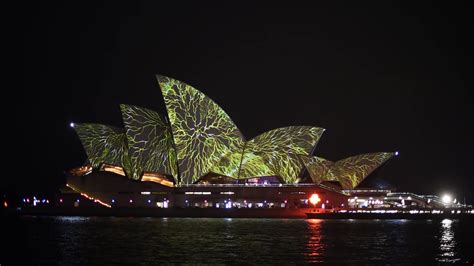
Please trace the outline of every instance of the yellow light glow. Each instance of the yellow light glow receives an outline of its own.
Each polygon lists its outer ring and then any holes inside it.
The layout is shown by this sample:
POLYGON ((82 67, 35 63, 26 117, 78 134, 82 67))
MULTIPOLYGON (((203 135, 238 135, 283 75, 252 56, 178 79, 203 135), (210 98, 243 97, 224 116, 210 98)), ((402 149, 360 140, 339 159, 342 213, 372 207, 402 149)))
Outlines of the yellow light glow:
POLYGON ((313 193, 309 199, 310 203, 314 205, 316 205, 319 201, 320 203, 320 199, 318 195, 318 194, 315 193, 314 195, 313 193))
POLYGON ((154 182, 165 186, 172 187, 174 186, 173 182, 170 181, 166 179, 166 177, 156 173, 149 173, 145 172, 142 177, 141 181, 145 181, 154 182))
POLYGON ((72 175, 77 176, 83 176, 88 174, 92 172, 92 167, 90 165, 87 165, 72 169, 68 172, 72 175))
POLYGON ((122 167, 115 166, 111 165, 104 164, 102 167, 102 170, 107 172, 111 172, 122 176, 126 176, 124 171, 122 167))

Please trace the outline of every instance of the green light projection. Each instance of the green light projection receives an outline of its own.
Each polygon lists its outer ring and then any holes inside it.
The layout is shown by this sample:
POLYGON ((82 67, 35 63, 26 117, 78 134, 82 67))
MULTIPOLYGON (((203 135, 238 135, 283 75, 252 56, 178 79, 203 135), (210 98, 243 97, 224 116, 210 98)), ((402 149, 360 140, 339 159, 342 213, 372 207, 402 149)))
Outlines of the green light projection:
POLYGON ((345 189, 354 188, 369 174, 395 154, 393 153, 375 153, 353 156, 334 163, 319 157, 309 157, 325 129, 308 126, 293 126, 274 129, 263 133, 247 142, 243 136, 227 114, 214 102, 203 93, 180 81, 157 75, 168 113, 170 124, 157 113, 148 109, 129 105, 121 105, 122 114, 126 130, 99 124, 78 124, 74 127, 83 145, 92 166, 96 168, 104 163, 123 167, 128 177, 139 180, 144 171, 172 175, 176 184, 191 184, 210 173, 236 179, 244 179, 269 176, 279 176, 286 183, 297 183, 302 170, 305 165, 314 183, 319 183, 326 180, 338 180, 345 189))
POLYGON ((237 179, 239 175, 239 171, 241 164, 243 148, 245 144, 245 140, 237 144, 241 146, 240 150, 233 150, 222 156, 218 163, 216 165, 212 166, 210 172, 237 179))
POLYGON ((87 124, 75 124, 74 129, 78 135, 86 152, 89 161, 93 168, 97 168, 103 163, 123 167, 128 176, 132 169, 128 154, 128 150, 126 136, 123 129, 106 125, 89 123, 87 124))
POLYGON ((141 178, 143 171, 172 175, 176 182, 178 177, 176 155, 174 148, 173 139, 170 128, 163 118, 157 113, 148 109, 136 106, 122 104, 120 106, 126 131, 129 150, 128 152, 133 171, 131 177, 137 180, 141 178))
MULTIPOLYGON (((236 126, 227 114, 214 102, 204 94, 189 85, 174 79, 157 75, 158 80, 164 99, 169 117, 176 149, 181 182, 187 184, 193 183, 210 171, 212 167, 218 164, 222 157, 227 155, 229 159, 234 161, 228 163, 228 167, 221 164, 221 168, 229 168, 236 164, 237 156, 228 156, 236 151, 242 150, 244 138, 236 126)), ((233 170, 230 169, 221 169, 224 175, 233 170)))
POLYGON ((319 183, 323 181, 339 181, 343 189, 352 189, 362 182, 366 177, 390 158, 394 156, 396 153, 381 152, 376 153, 371 153, 358 155, 337 161, 333 163, 327 160, 321 158, 315 157, 310 158, 308 163, 306 165, 311 177, 315 183, 319 183))
POLYGON ((363 154, 354 156, 342 160, 336 161, 329 171, 326 177, 329 180, 333 180, 338 179, 344 189, 351 189, 357 186, 361 182, 372 172, 381 165, 387 160, 395 155, 394 153, 380 152, 376 153, 363 154))
POLYGON ((331 161, 327 160, 323 158, 314 156, 315 157, 308 157, 302 158, 305 160, 305 164, 306 168, 308 171, 313 182, 317 184, 321 183, 323 181, 328 180, 323 178, 327 177, 326 176, 331 167, 334 163, 331 161))
POLYGON ((304 165, 300 155, 309 156, 312 150, 319 140, 325 129, 307 126, 291 126, 271 130, 263 133, 247 142, 244 151, 238 178, 246 178, 278 175, 287 183, 295 183, 304 165))
POLYGON ((316 127, 298 126, 279 128, 266 132, 247 142, 229 116, 214 102, 200 91, 180 81, 161 76, 157 76, 165 101, 175 141, 178 157, 180 173, 184 183, 192 183, 209 172, 216 173, 231 177, 243 179, 255 177, 279 175, 286 182, 290 183, 295 182, 303 167, 303 163, 299 155, 309 155, 311 151, 318 141, 324 130, 316 127))
POLYGON ((283 152, 278 155, 271 155, 269 160, 267 160, 267 164, 271 166, 278 177, 279 175, 283 181, 290 184, 295 183, 299 183, 301 173, 304 167, 303 159, 301 158, 305 156, 290 153, 285 155, 283 152))

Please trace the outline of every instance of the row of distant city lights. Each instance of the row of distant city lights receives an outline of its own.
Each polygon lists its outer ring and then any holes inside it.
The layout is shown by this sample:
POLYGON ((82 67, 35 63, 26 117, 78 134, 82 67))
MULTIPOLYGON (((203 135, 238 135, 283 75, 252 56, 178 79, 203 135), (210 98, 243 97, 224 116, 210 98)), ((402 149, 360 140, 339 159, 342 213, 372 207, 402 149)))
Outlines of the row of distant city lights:
MULTIPOLYGON (((451 196, 447 194, 446 194, 442 196, 442 202, 446 204, 456 203, 457 202, 457 198, 453 200, 451 196)), ((358 200, 358 198, 357 196, 351 199, 348 199, 349 202, 360 201, 367 201, 365 200, 358 200)), ((373 197, 370 197, 368 202, 371 203, 377 203, 378 200, 373 201, 373 197)), ((405 199, 408 200, 412 200, 412 198, 413 197, 409 196, 405 199)), ((398 199, 403 200, 401 201, 406 200, 400 196, 399 195, 398 199)), ((386 200, 389 198, 385 197, 383 198, 386 200)), ((428 203, 430 203, 430 201, 432 200, 428 199, 428 203)), ((383 201, 380 201, 381 204, 383 204, 383 201)))
MULTIPOLYGON (((82 196, 96 203, 99 203, 104 205, 108 207, 112 206, 110 205, 105 203, 88 195, 85 193, 80 193, 81 195, 82 196)), ((32 201, 35 207, 37 203, 44 203, 48 204, 50 203, 48 199, 39 200, 34 197, 32 201)), ((30 199, 28 198, 23 198, 22 202, 26 203, 30 203, 30 199)), ((229 198, 228 200, 224 200, 224 203, 232 202, 233 201, 229 198)), ((116 203, 116 199, 111 199, 111 203, 114 204, 116 203)), ((127 201, 131 204, 134 202, 132 198, 127 201)), ((169 203, 169 199, 168 201, 165 197, 163 201, 164 202, 169 203)), ((63 203, 63 199, 61 198, 60 197, 59 202, 59 203, 63 203)), ((152 203, 152 202, 149 198, 146 202, 148 203, 152 203)), ((80 199, 76 199, 75 202, 80 203, 80 199)), ((284 203, 286 204, 289 202, 286 200, 284 200, 284 203)), ((244 204, 247 204, 247 200, 244 200, 244 204)), ((184 201, 187 203, 190 201, 186 200, 184 201)), ((265 199, 264 201, 265 205, 267 202, 265 199)), ((207 200, 204 200, 205 203, 207 203, 207 200)), ((326 201, 327 204, 330 201, 326 201)), ((70 187, 72 186, 68 185, 66 185, 70 187)))
MULTIPOLYGON (((309 200, 314 206, 317 206, 315 205, 321 201, 321 200, 317 194, 313 194, 311 198, 306 200, 306 204, 309 200)), ((229 200, 224 200, 224 204, 225 208, 232 208, 232 203, 233 203, 231 199, 227 199, 229 200)), ((329 200, 326 200, 324 204, 323 202, 320 207, 324 209, 326 206, 326 204, 329 204, 329 200)), ((261 207, 265 204, 266 206, 267 202, 265 199, 263 203, 255 203, 256 205, 261 207)), ((243 202, 245 206, 250 206, 254 203, 247 203, 247 200, 244 200, 243 202)), ((189 204, 189 200, 185 200, 185 204, 189 204)), ((289 202, 286 200, 284 200, 284 204, 286 204, 289 202)), ((209 202, 206 200, 203 202, 207 204, 209 202)), ((217 203, 216 204, 217 207, 221 204, 217 203)), ((344 207, 344 204, 341 204, 341 207, 344 207)))
MULTIPOLYGON (((359 200, 358 197, 356 197, 347 200, 350 202, 361 201, 367 202, 370 204, 382 204, 385 203, 381 200, 374 200, 371 196, 368 201, 366 200, 359 200)), ((46 204, 50 203, 48 199, 44 199, 40 200, 34 196, 32 200, 33 205, 35 206, 40 203, 46 204)), ((82 192, 81 195, 97 203, 99 203, 109 207, 110 205, 103 202, 88 195, 82 192)), ((310 201, 313 205, 317 204, 320 200, 318 196, 311 196, 310 201)), ((23 203, 30 203, 30 198, 23 198, 23 203)), ((443 198, 443 202, 446 203, 452 202, 450 198, 449 199, 443 198)), ((230 197, 228 200, 224 200, 224 203, 231 202, 230 197)), ((112 204, 116 203, 116 199, 112 199, 111 202, 112 204)), ((58 202, 63 203, 63 199, 61 197, 58 202)), ((133 199, 129 199, 129 203, 133 204, 133 199)), ((149 198, 146 202, 150 204, 152 202, 149 198)), ((170 203, 165 197, 164 202, 170 203)), ((407 197, 407 200, 411 200, 411 197, 407 197)), ((78 204, 80 201, 78 198, 76 201, 78 204)), ((189 203, 189 201, 185 199, 185 203, 189 203)), ((248 204, 246 200, 244 200, 244 204, 248 204)), ((287 202, 287 200, 284 200, 285 205, 287 202)), ((402 196, 398 198, 403 200, 402 196)), ((206 203, 209 201, 205 200, 203 201, 206 203)), ((330 202, 327 199, 326 204, 330 202)), ((265 199, 264 203, 266 204, 267 202, 265 199)), ((383 198, 387 200, 387 197, 383 198)), ((340 206, 344 206, 343 204, 340 206)), ((456 202, 456 200, 453 201, 456 202)))
MULTIPOLYGON (((29 198, 23 198, 22 201, 24 203, 28 203, 32 202, 35 207, 37 203, 41 203, 48 204, 51 202, 47 199, 40 200, 35 197, 31 200, 31 202, 29 198)), ((92 197, 91 197, 84 193, 81 193, 81 196, 83 196, 90 200, 91 200, 97 203, 106 204, 101 201, 92 197)), ((61 197, 59 200, 59 203, 63 203, 63 199, 61 197)), ((116 202, 114 198, 113 200, 112 198, 111 203, 115 203, 116 202)), ((80 201, 80 199, 76 199, 75 202, 79 203, 80 201)), ((133 200, 131 199, 130 198, 129 203, 133 203, 133 200)), ((151 203, 151 201, 149 198, 146 202, 151 203)), ((167 198, 164 199, 165 202, 169 202, 170 201, 165 199, 167 198)), ((110 205, 107 204, 109 207, 110 205)))
MULTIPOLYGON (((111 203, 116 203, 115 199, 113 199, 112 198, 111 203)), ((170 203, 168 202, 170 201, 165 198, 163 202, 167 202, 170 203)), ((129 199, 129 203, 133 203, 133 199, 129 199)), ((149 198, 147 201, 147 203, 151 203, 152 202, 149 198)))
MULTIPOLYGON (((48 199, 44 199, 44 198, 41 200, 37 199, 35 195, 31 201, 34 206, 35 206, 40 203, 47 204, 49 204, 49 200, 48 199)), ((23 203, 30 203, 30 199, 28 198, 24 198, 22 199, 23 203)))
MULTIPOLYGON (((400 213, 421 214, 427 213, 435 214, 444 214, 445 212, 445 211, 441 210, 412 210, 408 211, 395 209, 390 209, 388 210, 340 210, 337 212, 342 213, 400 213)), ((474 210, 468 210, 464 211, 458 210, 454 210, 450 211, 446 211, 447 212, 446 213, 457 214, 465 213, 470 214, 474 214, 474 210)))
MULTIPOLYGON (((227 208, 232 208, 233 203, 238 203, 238 201, 231 202, 233 201, 229 198, 228 200, 224 200, 224 207, 227 208)), ((267 201, 265 200, 264 199, 264 203, 260 203, 262 202, 255 203, 256 206, 261 206, 261 207, 265 204, 267 204, 267 201)), ((247 200, 244 200, 243 202, 245 206, 252 206, 253 203, 248 203, 247 200)), ((218 201, 216 204, 216 207, 219 207, 220 205, 220 203, 218 201)), ((189 204, 189 200, 185 200, 185 203, 188 204, 189 204)), ((288 201, 286 200, 284 200, 284 204, 287 204, 288 201)), ((204 203, 206 203, 207 205, 208 202, 205 198, 204 203)))
MULTIPOLYGON (((45 199, 41 200, 42 201, 38 200, 34 197, 33 202, 40 203, 45 203, 49 204, 49 200, 45 199)), ((81 196, 83 196, 89 199, 89 200, 93 200, 95 202, 99 202, 99 200, 95 199, 84 193, 81 193, 81 196)), ((28 198, 24 198, 22 201, 25 203, 30 203, 30 199, 28 198)), ((116 201, 115 199, 111 199, 111 203, 116 203, 116 201)), ((61 197, 58 202, 63 203, 63 199, 61 197)), ((227 201, 231 202, 231 199, 227 199, 229 200, 224 200, 225 203, 229 202, 227 201)), ((165 198, 164 197, 164 202, 168 202, 170 201, 165 198)), ((129 199, 129 203, 133 203, 133 199, 129 199)), ((146 202, 151 203, 151 201, 149 198, 146 202)), ((78 199, 74 202, 78 202, 79 204, 80 200, 78 199)), ((285 204, 289 201, 285 200, 284 201, 285 204)), ((187 203, 190 201, 186 200, 184 201, 187 203)), ((247 201, 248 200, 244 200, 245 205, 247 201)), ((263 203, 267 203, 266 199, 263 203)), ((328 199, 327 201, 326 199, 326 203, 329 203, 328 199)), ((204 202, 207 202, 207 200, 204 200, 204 202)))
MULTIPOLYGON (((84 193, 79 193, 83 196, 89 199, 104 205, 110 208, 111 206, 107 204, 84 193)), ((316 204, 320 201, 318 194, 312 194, 310 198, 309 199, 310 202, 315 205, 316 204)), ((142 195, 149 195, 152 193, 150 192, 141 192, 142 195)), ((224 200, 224 203, 232 202, 230 198, 228 200, 224 200)), ((169 201, 165 197, 163 202, 169 203, 169 201)), ((65 185, 69 187, 72 189, 78 191, 68 184, 65 185)), ((112 204, 116 203, 115 199, 111 199, 112 204)), ((133 199, 129 199, 129 203, 133 204, 133 199)), ((151 202, 150 198, 146 201, 151 204, 151 202)), ((232 194, 228 192, 224 192, 226 193, 220 193, 223 194, 232 194)), ((288 200, 284 200, 284 203, 287 204, 288 200)), ((247 200, 244 200, 244 204, 247 204, 247 200)), ((62 201, 64 200, 60 199, 60 203, 64 202, 62 201)), ((79 198, 75 201, 79 203, 79 198)), ((326 199, 326 204, 329 203, 328 199, 327 201, 326 199)), ((186 200, 184 201, 187 203, 190 201, 186 200)), ((264 201, 265 205, 267 202, 265 199, 264 201)), ((207 200, 204 200, 205 203, 207 203, 207 200)), ((159 203, 158 201, 157 204, 159 203)))
MULTIPOLYGON (((309 199, 312 204, 317 204, 320 200, 318 196, 313 196, 309 199)), ((224 200, 224 203, 231 202, 231 199, 227 199, 229 200, 224 200)), ((289 202, 286 200, 284 200, 285 205, 287 203, 289 202)), ((244 200, 244 204, 247 204, 247 200, 244 200)), ((326 200, 325 204, 329 203, 329 200, 326 200)), ((189 201, 187 200, 185 200, 185 203, 189 203, 189 201)), ((266 199, 265 201, 264 199, 264 203, 267 203, 266 199)), ((207 200, 204 200, 205 203, 207 203, 207 200)))
MULTIPOLYGON (((229 201, 229 202, 233 201, 229 198, 228 200, 224 200, 225 203, 229 201)), ((184 201, 187 203, 190 201, 186 200, 184 201)), ((244 203, 247 203, 247 200, 244 200, 244 203)), ((284 203, 287 203, 287 200, 284 200, 284 203)), ((264 203, 267 203, 266 199, 265 201, 264 199, 264 203)), ((204 202, 207 202, 207 200, 204 200, 204 202)))
MULTIPOLYGON (((310 203, 314 205, 315 205, 321 201, 321 200, 317 194, 313 194, 309 199, 310 203)), ((231 198, 227 200, 224 200, 224 204, 227 206, 228 204, 232 204, 231 198)), ((324 204, 323 202, 321 206, 324 210, 326 204, 329 204, 329 200, 326 200, 324 204)), ((255 203, 258 204, 267 204, 267 202, 268 201, 264 200, 264 203, 255 203)), ((286 204, 289 202, 286 200, 284 200, 284 204, 286 204)), ((244 200, 244 204, 247 205, 247 200, 244 200)), ((187 204, 190 202, 187 200, 185 200, 185 203, 187 204)), ((209 201, 205 200, 204 199, 204 203, 206 203, 209 201)), ((344 204, 341 204, 341 207, 344 207, 344 204)), ((306 201, 308 201, 307 199, 306 201)), ((250 202, 249 204, 251 204, 250 202)))

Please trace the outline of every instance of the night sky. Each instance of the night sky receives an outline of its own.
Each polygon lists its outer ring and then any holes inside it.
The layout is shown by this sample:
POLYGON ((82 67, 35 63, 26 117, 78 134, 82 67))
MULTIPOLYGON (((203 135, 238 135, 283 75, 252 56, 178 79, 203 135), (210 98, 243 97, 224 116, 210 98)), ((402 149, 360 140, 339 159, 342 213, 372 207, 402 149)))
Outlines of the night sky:
POLYGON ((2 190, 19 191, 55 191, 64 182, 63 171, 82 165, 86 158, 77 136, 69 126, 70 122, 91 122, 122 126, 119 103, 133 104, 163 112, 165 108, 154 74, 161 74, 184 81, 205 93, 226 111, 248 139, 273 128, 292 125, 311 125, 327 128, 316 150, 316 155, 332 160, 338 160, 356 154, 381 151, 400 151, 400 156, 388 162, 376 175, 401 190, 429 194, 452 193, 459 199, 473 200, 474 185, 472 172, 473 150, 473 110, 470 90, 473 89, 472 18, 473 10, 460 4, 411 6, 387 2, 383 4, 318 6, 297 8, 244 6, 212 7, 184 3, 169 6, 157 1, 142 3, 135 1, 85 4, 75 1, 64 3, 19 4, 8 11, 7 35, 4 39, 12 48, 4 51, 13 61, 9 72, 16 81, 3 88, 10 93, 3 97, 3 134, 7 134, 3 154, 8 156, 1 179, 2 190))

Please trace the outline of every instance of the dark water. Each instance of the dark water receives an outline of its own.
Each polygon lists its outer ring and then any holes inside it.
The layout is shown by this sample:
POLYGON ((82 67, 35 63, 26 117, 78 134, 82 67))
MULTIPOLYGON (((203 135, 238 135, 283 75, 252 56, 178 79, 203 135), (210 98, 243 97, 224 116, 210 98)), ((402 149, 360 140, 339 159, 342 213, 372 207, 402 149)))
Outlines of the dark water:
POLYGON ((19 262, 30 262, 42 264, 147 264, 174 263, 235 264, 299 264, 311 262, 318 262, 360 264, 424 264, 467 263, 471 266, 474 261, 474 223, 466 221, 449 220, 437 221, 388 220, 304 220, 282 219, 230 219, 208 218, 116 218, 50 217, 21 217, 7 225, 8 235, 12 237, 9 247, 20 251, 21 256, 14 255, 13 251, 4 248, 1 263, 5 258, 19 262))

